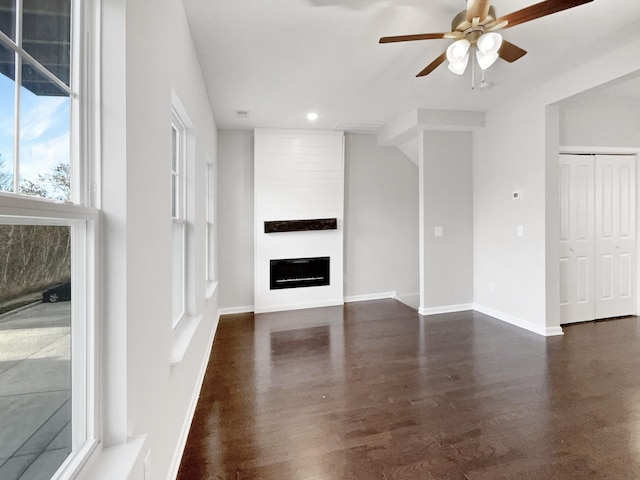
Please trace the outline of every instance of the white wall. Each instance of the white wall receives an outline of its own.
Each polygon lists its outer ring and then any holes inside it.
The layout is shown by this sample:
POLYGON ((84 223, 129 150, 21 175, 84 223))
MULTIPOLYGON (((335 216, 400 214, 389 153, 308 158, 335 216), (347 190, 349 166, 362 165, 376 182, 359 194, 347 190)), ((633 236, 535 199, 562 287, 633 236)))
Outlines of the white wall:
POLYGON ((598 94, 583 94, 567 100, 560 103, 560 142, 562 146, 636 148, 640 147, 640 99, 598 94))
POLYGON ((636 41, 611 52, 544 84, 528 94, 486 112, 486 127, 474 133, 474 293, 477 309, 542 334, 560 334, 557 258, 558 225, 556 212, 558 208, 557 159, 559 141, 557 111, 546 107, 571 96, 640 69, 640 57, 635 53, 640 46, 640 42, 636 41), (512 190, 521 190, 523 195, 520 201, 511 200, 512 190), (523 225, 524 237, 515 235, 517 225, 523 225), (490 283, 496 283, 495 294, 489 291, 490 283), (555 132, 548 127, 555 123, 555 132))
POLYGON ((466 132, 423 131, 420 136, 421 141, 419 157, 422 164, 423 190, 422 209, 424 234, 423 259, 424 278, 420 310, 423 314, 470 309, 473 299, 473 192, 472 169, 472 133, 466 132), (436 228, 442 232, 442 236, 436 236, 436 228))
POLYGON ((220 228, 218 232, 220 288, 220 306, 224 309, 236 309, 248 311, 253 310, 254 288, 253 274, 254 270, 254 206, 253 187, 254 183, 253 156, 254 136, 252 131, 220 130, 218 137, 218 170, 219 180, 217 209, 220 228))
POLYGON ((419 295, 418 248, 418 168, 410 159, 393 147, 377 147, 375 135, 348 134, 346 138, 345 189, 345 292, 346 298, 380 294, 394 291, 401 297, 419 295))
POLYGON ((170 121, 172 86, 180 99, 193 125, 192 163, 188 167, 188 181, 193 197, 189 205, 191 259, 205 259, 205 154, 216 160, 216 127, 180 0, 160 0, 150 8, 148 2, 140 0, 104 3, 103 33, 102 100, 103 155, 102 160, 103 242, 101 334, 103 339, 103 437, 105 450, 81 477, 90 479, 113 478, 143 479, 143 459, 149 453, 152 479, 166 479, 175 471, 193 408, 217 320, 217 293, 207 300, 205 293, 205 262, 193 262, 190 278, 190 314, 203 316, 181 362, 171 367, 172 354, 176 345, 172 328, 172 273, 170 121), (136 444, 139 451, 126 455, 133 464, 132 471, 123 474, 123 458, 111 452, 126 451, 128 439, 145 436, 146 442, 136 444))
MULTIPOLYGON (((376 136, 347 134, 345 157, 345 245, 344 250, 345 298, 358 297, 396 291, 400 294, 418 294, 417 167, 394 147, 376 147, 376 136)), ((252 309, 253 294, 253 132, 220 130, 218 140, 219 182, 220 186, 218 199, 220 226, 219 234, 220 264, 220 305, 227 311, 252 309)))
POLYGON ((539 327, 540 334, 544 330, 545 308, 545 126, 545 106, 521 101, 517 106, 487 113, 486 128, 475 133, 474 155, 474 300, 478 309, 532 330, 539 327), (513 200, 514 190, 522 193, 521 200, 513 200), (521 224, 524 236, 517 236, 517 228, 521 224))

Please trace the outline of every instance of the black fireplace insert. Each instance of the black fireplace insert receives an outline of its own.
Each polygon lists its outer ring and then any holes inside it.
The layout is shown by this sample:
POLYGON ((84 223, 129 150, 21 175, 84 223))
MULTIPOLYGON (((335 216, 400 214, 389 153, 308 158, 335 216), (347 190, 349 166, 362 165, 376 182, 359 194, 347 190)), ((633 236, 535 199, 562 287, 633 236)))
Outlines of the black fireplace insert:
POLYGON ((270 260, 270 290, 278 289, 297 288, 315 286, 324 286, 330 284, 330 257, 314 257, 312 258, 278 259, 270 260))

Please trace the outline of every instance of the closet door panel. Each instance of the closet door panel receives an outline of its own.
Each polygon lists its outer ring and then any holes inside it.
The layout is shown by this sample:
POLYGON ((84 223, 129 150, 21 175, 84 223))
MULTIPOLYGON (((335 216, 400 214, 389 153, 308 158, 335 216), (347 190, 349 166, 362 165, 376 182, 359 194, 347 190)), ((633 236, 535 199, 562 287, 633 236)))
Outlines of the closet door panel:
POLYGON ((596 202, 595 215, 595 266, 596 270, 595 287, 595 318, 600 319, 634 314, 636 309, 636 175, 635 156, 607 155, 597 155, 595 162, 595 194, 596 202))
POLYGON ((582 155, 560 155, 560 235, 560 281, 561 303, 560 308, 561 324, 592 320, 594 316, 594 243, 594 157, 582 155))

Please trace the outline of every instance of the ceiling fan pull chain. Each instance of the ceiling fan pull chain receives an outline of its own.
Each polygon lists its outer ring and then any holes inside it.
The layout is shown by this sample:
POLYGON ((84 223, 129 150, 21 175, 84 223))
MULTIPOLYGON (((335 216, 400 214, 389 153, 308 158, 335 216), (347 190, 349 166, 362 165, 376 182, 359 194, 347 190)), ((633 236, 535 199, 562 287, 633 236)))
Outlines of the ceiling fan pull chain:
POLYGON ((472 76, 471 74, 472 82, 472 90, 475 89, 475 54, 474 56, 475 48, 471 46, 471 50, 472 50, 470 54, 472 66, 472 76))

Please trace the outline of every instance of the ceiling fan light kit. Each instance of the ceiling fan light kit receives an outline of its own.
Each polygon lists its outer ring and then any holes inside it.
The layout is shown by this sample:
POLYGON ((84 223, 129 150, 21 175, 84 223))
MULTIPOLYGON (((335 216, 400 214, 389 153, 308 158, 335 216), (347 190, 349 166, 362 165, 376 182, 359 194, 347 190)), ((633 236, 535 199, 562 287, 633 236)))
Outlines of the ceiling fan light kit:
POLYGON ((482 70, 485 70, 495 63, 499 56, 499 52, 502 45, 502 37, 499 33, 493 32, 488 32, 480 36, 477 41, 477 49, 476 56, 478 63, 482 70))
POLYGON ((448 69, 456 74, 462 75, 464 72, 468 63, 471 44, 467 39, 460 39, 451 44, 447 49, 446 53, 446 57, 449 62, 448 69))
POLYGON ((486 70, 495 63, 499 56, 498 54, 483 54, 479 51, 476 52, 476 57, 478 64, 482 70, 486 70))
POLYGON ((497 17, 495 10, 489 0, 467 0, 467 8, 454 17, 451 27, 451 32, 443 33, 431 33, 384 37, 380 38, 380 43, 389 43, 422 40, 441 39, 445 38, 455 40, 446 51, 415 76, 419 77, 428 75, 440 65, 448 60, 448 69, 455 74, 462 75, 465 71, 469 61, 470 53, 475 52, 475 59, 483 72, 496 62, 499 57, 510 63, 516 61, 528 52, 504 40, 496 30, 506 29, 529 21, 592 2, 594 0, 546 0, 524 8, 502 17, 497 17))
MULTIPOLYGON (((502 44, 502 36, 494 32, 490 32, 481 35, 475 42, 475 54, 478 64, 482 70, 485 70, 495 63, 499 56, 499 50, 502 44)), ((473 46, 471 42, 465 38, 453 42, 447 49, 446 55, 449 62, 448 69, 456 74, 461 75, 465 72, 469 57, 469 51, 473 46)))
POLYGON ((453 62, 449 62, 448 69, 452 72, 458 75, 463 75, 466 69, 468 62, 469 58, 469 54, 466 54, 464 58, 460 60, 453 62))

